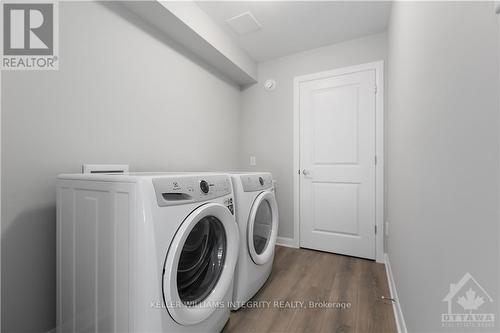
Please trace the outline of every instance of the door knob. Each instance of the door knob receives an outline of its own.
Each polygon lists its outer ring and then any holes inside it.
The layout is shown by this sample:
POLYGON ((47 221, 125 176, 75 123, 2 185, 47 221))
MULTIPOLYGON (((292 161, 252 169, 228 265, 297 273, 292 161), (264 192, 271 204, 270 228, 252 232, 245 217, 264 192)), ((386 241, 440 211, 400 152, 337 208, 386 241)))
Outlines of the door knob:
POLYGON ((302 172, 303 175, 306 176, 310 176, 311 173, 310 170, 306 169, 303 169, 302 172))

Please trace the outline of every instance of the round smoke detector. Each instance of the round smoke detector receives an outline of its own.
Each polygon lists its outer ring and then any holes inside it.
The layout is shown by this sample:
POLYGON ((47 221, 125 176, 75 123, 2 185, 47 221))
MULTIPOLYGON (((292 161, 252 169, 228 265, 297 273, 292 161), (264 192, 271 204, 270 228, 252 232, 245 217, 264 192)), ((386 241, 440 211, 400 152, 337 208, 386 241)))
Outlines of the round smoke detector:
POLYGON ((265 90, 267 91, 271 91, 275 90, 277 84, 275 80, 273 79, 269 79, 265 81, 264 86, 265 90))

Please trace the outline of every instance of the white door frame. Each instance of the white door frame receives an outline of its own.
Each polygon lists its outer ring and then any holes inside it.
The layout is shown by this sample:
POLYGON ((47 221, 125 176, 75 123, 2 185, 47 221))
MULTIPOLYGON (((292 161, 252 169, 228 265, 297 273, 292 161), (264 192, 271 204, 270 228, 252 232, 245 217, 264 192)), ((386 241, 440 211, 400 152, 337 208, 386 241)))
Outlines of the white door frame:
POLYGON ((293 243, 297 248, 300 247, 300 158, 300 123, 299 100, 299 91, 300 83, 307 81, 370 70, 374 70, 376 77, 376 104, 375 108, 376 116, 376 149, 375 147, 377 161, 376 166, 376 178, 375 182, 376 194, 375 218, 376 234, 375 257, 377 262, 384 263, 384 154, 384 61, 373 62, 341 68, 333 70, 300 76, 294 78, 294 93, 293 110, 294 114, 293 127, 293 172, 294 176, 293 185, 294 207, 294 234, 293 243))

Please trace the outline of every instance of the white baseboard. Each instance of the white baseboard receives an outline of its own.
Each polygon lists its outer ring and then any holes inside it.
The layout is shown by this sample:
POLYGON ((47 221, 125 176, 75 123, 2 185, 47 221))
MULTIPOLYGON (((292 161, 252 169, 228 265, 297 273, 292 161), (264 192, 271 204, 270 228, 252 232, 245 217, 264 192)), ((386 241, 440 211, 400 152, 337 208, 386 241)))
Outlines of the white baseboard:
POLYGON ((295 239, 286 237, 277 237, 276 244, 277 242, 277 245, 294 248, 298 248, 299 247, 295 239))
POLYGON ((385 255, 385 264, 387 277, 391 296, 395 301, 393 304, 393 308, 398 331, 400 333, 408 333, 406 326, 403 314, 399 300, 390 264, 389 258, 387 252, 385 255))

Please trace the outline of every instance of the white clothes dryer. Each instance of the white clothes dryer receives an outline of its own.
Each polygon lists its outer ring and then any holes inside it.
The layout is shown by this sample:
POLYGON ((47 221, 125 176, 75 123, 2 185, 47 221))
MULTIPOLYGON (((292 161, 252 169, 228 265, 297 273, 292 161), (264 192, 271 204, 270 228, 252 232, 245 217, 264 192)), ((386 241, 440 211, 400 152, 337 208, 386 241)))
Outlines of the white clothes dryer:
POLYGON ((279 223, 278 208, 274 192, 272 177, 271 173, 230 173, 235 197, 235 203, 236 221, 239 227, 240 237, 240 247, 238 260, 235 273, 232 309, 236 310, 255 295, 264 284, 270 275, 272 268, 279 223))

